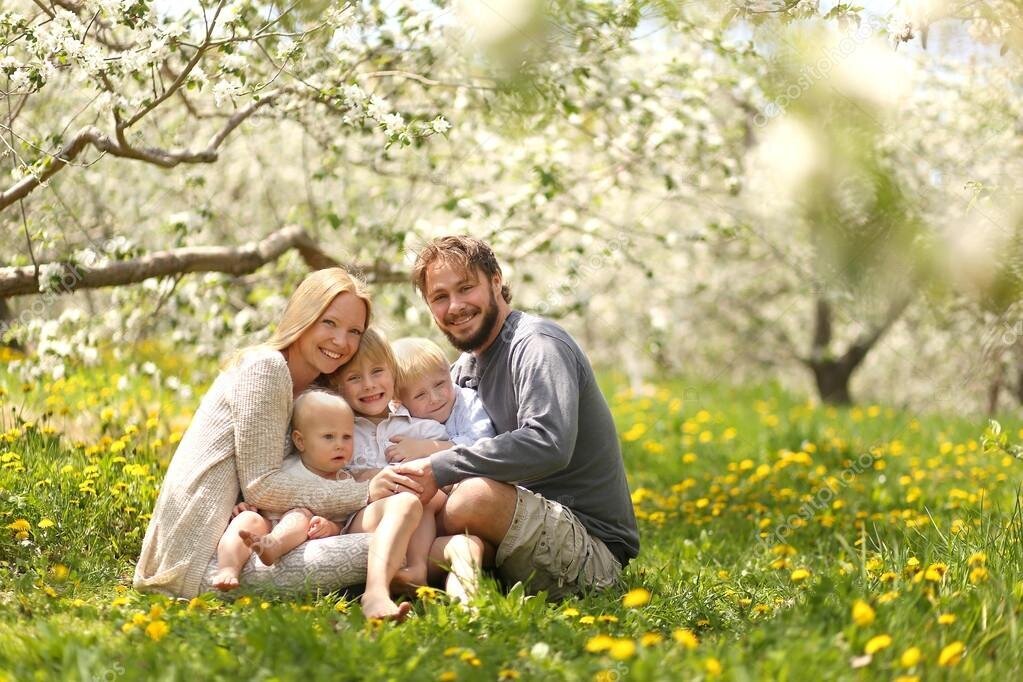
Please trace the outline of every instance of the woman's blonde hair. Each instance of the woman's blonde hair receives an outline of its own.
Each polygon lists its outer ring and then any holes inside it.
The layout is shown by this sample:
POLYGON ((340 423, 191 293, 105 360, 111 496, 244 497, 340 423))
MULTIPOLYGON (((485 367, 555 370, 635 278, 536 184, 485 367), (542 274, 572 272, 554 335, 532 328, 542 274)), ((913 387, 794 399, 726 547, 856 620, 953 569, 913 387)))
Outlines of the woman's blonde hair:
POLYGON ((262 343, 242 349, 233 356, 228 364, 232 364, 246 352, 259 348, 269 348, 280 351, 290 347, 311 326, 320 318, 326 309, 337 296, 343 293, 351 293, 363 301, 366 309, 366 324, 369 324, 372 306, 370 293, 366 284, 341 267, 334 267, 315 271, 306 276, 291 295, 283 311, 280 322, 268 340, 262 343))
POLYGON ((401 392, 408 383, 415 381, 430 372, 439 370, 447 372, 449 368, 449 362, 442 349, 438 344, 429 339, 421 337, 407 337, 396 340, 392 345, 392 349, 395 360, 396 370, 396 391, 401 392))
POLYGON ((340 380, 346 370, 363 362, 374 364, 383 363, 388 367, 397 380, 397 365, 391 347, 383 333, 374 327, 368 327, 362 335, 358 349, 354 355, 341 367, 326 378, 326 382, 328 386, 340 392, 340 380))

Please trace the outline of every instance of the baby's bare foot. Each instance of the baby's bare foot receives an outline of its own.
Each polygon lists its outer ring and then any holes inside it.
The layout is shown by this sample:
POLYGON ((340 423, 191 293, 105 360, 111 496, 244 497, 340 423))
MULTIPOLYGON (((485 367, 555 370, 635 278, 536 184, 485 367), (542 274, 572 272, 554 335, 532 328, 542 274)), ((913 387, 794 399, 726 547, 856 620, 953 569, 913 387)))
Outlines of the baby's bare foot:
POLYGON ((411 603, 405 602, 399 605, 394 602, 388 597, 372 597, 364 594, 361 600, 363 612, 367 619, 372 619, 393 620, 399 623, 405 620, 411 608, 411 603))
POLYGON ((220 568, 214 575, 212 579, 212 583, 215 588, 222 591, 229 591, 239 587, 239 570, 232 568, 220 568))
POLYGON ((268 535, 257 535, 245 530, 239 530, 238 533, 243 543, 255 553, 265 565, 270 566, 281 556, 277 550, 277 543, 268 535))

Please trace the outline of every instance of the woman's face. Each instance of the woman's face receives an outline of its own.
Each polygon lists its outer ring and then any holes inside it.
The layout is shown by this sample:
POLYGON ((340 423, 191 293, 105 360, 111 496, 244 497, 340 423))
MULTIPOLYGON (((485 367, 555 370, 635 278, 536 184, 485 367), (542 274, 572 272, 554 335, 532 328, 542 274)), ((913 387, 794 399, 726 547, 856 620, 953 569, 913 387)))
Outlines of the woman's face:
POLYGON ((343 292, 335 297, 323 313, 292 345, 291 350, 296 351, 303 362, 316 369, 317 373, 328 374, 335 371, 352 357, 358 348, 362 333, 365 329, 367 313, 365 303, 353 293, 343 292))

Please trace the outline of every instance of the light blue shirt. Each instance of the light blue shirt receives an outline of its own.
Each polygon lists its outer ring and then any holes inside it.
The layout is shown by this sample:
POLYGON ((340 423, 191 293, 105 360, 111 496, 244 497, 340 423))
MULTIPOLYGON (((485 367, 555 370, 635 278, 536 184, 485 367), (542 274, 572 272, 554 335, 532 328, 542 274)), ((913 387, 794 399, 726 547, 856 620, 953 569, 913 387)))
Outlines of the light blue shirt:
POLYGON ((456 386, 455 401, 448 419, 444 424, 449 440, 455 444, 470 446, 484 438, 493 438, 496 434, 495 428, 476 391, 470 388, 456 386))

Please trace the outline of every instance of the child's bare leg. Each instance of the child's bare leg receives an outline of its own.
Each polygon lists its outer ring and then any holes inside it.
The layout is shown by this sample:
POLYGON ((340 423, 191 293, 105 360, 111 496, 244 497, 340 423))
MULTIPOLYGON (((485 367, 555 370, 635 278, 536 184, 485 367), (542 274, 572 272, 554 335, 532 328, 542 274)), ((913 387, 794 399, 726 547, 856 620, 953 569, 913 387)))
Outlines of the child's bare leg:
POLYGON ((366 588, 361 600, 364 614, 369 618, 392 618, 402 621, 410 608, 406 603, 399 607, 390 597, 389 586, 405 557, 410 539, 422 516, 423 507, 417 497, 409 493, 400 493, 374 502, 358 513, 349 528, 350 533, 371 532, 367 570, 366 588))
POLYGON ((432 564, 448 570, 445 580, 445 590, 456 602, 467 603, 477 592, 480 572, 484 557, 484 542, 474 535, 457 535, 438 538, 431 548, 430 559, 432 564))
POLYGON ((441 510, 447 497, 443 492, 437 492, 423 510, 423 515, 410 540, 406 556, 405 566, 398 571, 392 585, 414 595, 415 588, 427 584, 429 557, 432 546, 437 534, 436 514, 441 510))
POLYGON ((240 535, 242 533, 265 533, 270 530, 269 522, 258 513, 250 511, 242 511, 230 523, 218 545, 217 554, 217 570, 212 579, 213 586, 222 591, 229 591, 238 587, 240 571, 251 554, 251 548, 245 544, 240 535))
POLYGON ((268 566, 273 564, 282 556, 301 544, 306 540, 312 514, 308 510, 299 508, 287 511, 276 526, 268 534, 255 534, 242 531, 239 533, 243 542, 260 557, 261 561, 268 566))

